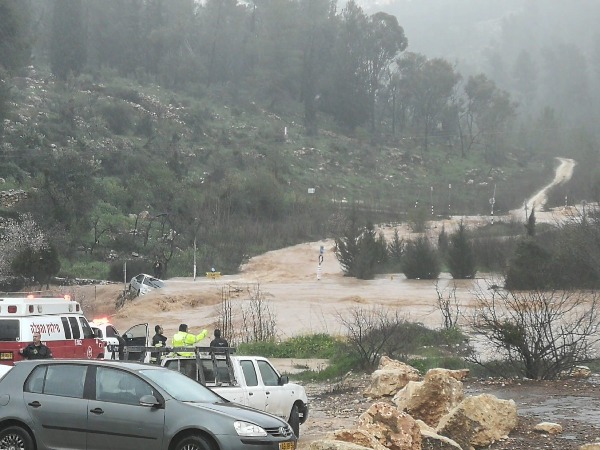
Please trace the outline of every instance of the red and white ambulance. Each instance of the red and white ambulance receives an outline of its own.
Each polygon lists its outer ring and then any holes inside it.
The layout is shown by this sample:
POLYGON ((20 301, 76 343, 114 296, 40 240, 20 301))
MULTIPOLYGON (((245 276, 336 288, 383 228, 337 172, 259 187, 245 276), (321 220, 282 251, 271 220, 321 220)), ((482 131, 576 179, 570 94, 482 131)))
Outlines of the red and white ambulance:
POLYGON ((101 339, 96 338, 87 320, 84 316, 80 305, 69 296, 59 297, 52 297, 20 294, 21 296, 0 297, 0 364, 12 365, 23 358, 18 351, 33 341, 32 332, 40 332, 42 342, 50 348, 55 358, 83 358, 92 359, 102 357, 104 353, 104 344, 101 339))

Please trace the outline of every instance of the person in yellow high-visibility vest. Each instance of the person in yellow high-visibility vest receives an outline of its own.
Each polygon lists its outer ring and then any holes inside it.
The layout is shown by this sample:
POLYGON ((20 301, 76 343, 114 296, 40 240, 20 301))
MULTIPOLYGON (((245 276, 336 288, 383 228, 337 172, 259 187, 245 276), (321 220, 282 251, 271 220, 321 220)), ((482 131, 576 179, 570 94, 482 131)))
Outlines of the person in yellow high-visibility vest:
MULTIPOLYGON (((187 332, 188 326, 185 324, 179 324, 179 331, 173 336, 172 343, 172 347, 189 347, 193 346, 198 342, 202 340, 208 336, 208 332, 205 328, 202 332, 196 335, 187 332)), ((194 352, 178 352, 177 354, 181 356, 194 356, 194 352)))

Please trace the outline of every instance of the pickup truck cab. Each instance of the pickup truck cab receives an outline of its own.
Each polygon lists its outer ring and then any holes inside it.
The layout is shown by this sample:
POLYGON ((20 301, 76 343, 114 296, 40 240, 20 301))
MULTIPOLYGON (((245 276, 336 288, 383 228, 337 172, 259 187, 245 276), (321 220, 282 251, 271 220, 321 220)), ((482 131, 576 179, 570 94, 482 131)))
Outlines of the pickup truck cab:
POLYGON ((267 358, 256 356, 230 356, 228 352, 218 354, 198 352, 196 357, 167 356, 162 359, 161 364, 169 369, 176 370, 205 385, 218 394, 230 401, 267 412, 282 418, 289 423, 297 437, 299 437, 299 426, 308 419, 308 401, 306 393, 303 387, 294 383, 290 383, 288 377, 279 373, 267 358))

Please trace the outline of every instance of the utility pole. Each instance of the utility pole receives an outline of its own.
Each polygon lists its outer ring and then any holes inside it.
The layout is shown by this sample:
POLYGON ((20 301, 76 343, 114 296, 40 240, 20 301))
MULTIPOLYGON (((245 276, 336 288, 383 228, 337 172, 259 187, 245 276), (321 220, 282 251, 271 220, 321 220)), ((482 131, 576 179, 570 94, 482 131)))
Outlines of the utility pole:
POLYGON ((493 226, 494 222, 494 209, 496 190, 496 183, 494 186, 493 195, 491 199, 490 198, 491 210, 491 223, 493 226))
POLYGON ((433 218, 434 213, 433 196, 433 186, 432 185, 430 189, 431 195, 430 193, 431 210, 431 214, 433 218))
POLYGON ((194 241, 193 245, 194 249, 193 260, 193 280, 196 281, 197 269, 196 250, 197 250, 196 239, 196 234, 194 237, 194 241))

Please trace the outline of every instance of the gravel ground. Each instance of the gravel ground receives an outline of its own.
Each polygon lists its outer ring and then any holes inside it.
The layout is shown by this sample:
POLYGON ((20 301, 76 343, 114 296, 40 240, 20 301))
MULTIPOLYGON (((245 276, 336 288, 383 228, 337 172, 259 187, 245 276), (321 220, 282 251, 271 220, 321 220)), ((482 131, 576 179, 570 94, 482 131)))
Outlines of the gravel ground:
MULTIPOLYGON (((490 445, 488 450, 515 450, 519 449, 536 450, 578 450, 581 445, 600 441, 600 377, 594 376, 587 380, 569 380, 546 382, 529 381, 469 380, 464 383, 465 391, 468 395, 475 395, 489 393, 504 399, 513 399, 517 404, 519 415, 519 425, 509 436, 507 440, 490 445), (563 434, 552 436, 532 431, 534 426, 543 421, 559 423, 563 428, 563 434)), ((313 383, 305 384, 310 401, 310 413, 308 421, 302 425, 298 449, 308 449, 311 442, 323 438, 330 432, 337 429, 354 427, 358 416, 372 404, 361 395, 369 383, 369 376, 350 376, 340 382, 319 384, 313 383)))

